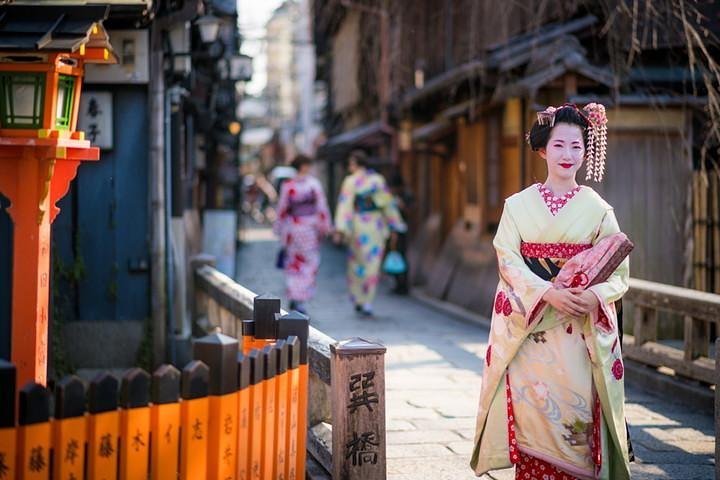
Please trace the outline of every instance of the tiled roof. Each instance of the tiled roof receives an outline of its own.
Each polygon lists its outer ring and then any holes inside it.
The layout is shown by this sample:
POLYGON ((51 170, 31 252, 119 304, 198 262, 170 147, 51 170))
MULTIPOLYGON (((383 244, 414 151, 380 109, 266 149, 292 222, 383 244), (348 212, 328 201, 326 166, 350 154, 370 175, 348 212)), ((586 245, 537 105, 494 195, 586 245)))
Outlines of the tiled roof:
POLYGON ((105 5, 77 6, 45 6, 11 5, 0 7, 0 51, 36 51, 40 52, 65 51, 75 51, 85 44, 89 47, 102 47, 111 49, 105 31, 93 34, 93 27, 106 19, 109 11, 109 6, 105 5))

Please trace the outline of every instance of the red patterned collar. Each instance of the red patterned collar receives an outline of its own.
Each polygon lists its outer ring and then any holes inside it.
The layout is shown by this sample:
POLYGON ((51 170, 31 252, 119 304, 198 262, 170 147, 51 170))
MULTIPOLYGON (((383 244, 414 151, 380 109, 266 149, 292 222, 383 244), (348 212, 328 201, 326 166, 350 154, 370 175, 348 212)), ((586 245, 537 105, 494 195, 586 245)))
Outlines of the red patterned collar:
POLYGON ((551 190, 541 183, 537 183, 536 186, 552 215, 555 216, 568 202, 571 199, 581 190, 582 186, 578 186, 563 195, 556 197, 551 190))

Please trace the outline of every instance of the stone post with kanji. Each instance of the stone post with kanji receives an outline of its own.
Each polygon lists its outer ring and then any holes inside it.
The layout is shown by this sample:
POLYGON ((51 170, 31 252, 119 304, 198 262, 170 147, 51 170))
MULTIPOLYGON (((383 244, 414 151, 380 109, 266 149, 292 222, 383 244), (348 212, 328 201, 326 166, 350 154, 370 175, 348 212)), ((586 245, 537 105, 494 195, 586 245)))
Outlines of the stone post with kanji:
POLYGON ((358 338, 353 338, 331 345, 332 431, 332 457, 333 461, 332 480, 384 480, 386 476, 385 396, 384 365, 385 346, 358 338))

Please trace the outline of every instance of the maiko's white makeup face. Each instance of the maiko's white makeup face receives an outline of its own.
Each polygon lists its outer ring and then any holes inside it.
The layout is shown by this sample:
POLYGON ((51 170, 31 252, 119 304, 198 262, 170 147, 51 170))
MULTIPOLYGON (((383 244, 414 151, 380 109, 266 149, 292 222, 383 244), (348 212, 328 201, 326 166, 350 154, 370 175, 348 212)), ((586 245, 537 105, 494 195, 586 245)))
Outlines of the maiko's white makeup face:
POLYGON ((550 138, 546 147, 539 150, 540 156, 546 160, 549 178, 553 179, 564 180, 573 179, 583 162, 585 151, 581 127, 571 124, 563 123, 559 123, 552 129, 550 138))

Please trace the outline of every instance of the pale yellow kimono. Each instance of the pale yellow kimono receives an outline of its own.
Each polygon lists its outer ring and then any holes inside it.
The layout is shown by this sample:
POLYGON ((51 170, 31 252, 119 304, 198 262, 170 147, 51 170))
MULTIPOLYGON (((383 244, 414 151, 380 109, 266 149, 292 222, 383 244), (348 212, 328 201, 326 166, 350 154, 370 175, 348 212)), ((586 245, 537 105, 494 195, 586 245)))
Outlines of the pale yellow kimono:
POLYGON ((355 305, 369 305, 374 300, 380 276, 380 270, 385 250, 385 244, 391 231, 404 232, 407 228, 382 175, 368 169, 361 169, 345 178, 342 184, 335 215, 335 229, 345 235, 349 247, 347 277, 351 300, 355 305), (358 208, 358 196, 370 200, 370 208, 358 208))
POLYGON ((535 185, 507 198, 494 243, 498 258, 500 278, 496 296, 500 304, 494 310, 478 411, 474 449, 470 465, 478 476, 490 470, 511 467, 510 458, 506 380, 510 378, 516 442, 520 451, 546 461, 578 478, 622 480, 630 478, 624 408, 623 369, 614 303, 627 291, 629 274, 627 258, 607 281, 590 288, 598 298, 604 315, 594 312, 581 318, 565 317, 540 300, 552 284, 531 271, 520 252, 521 242, 540 244, 592 244, 620 230, 612 209, 592 188, 584 187, 553 217, 535 185), (601 458, 599 465, 592 455, 590 434, 593 428, 593 408, 595 398, 599 398, 601 409, 601 458))

